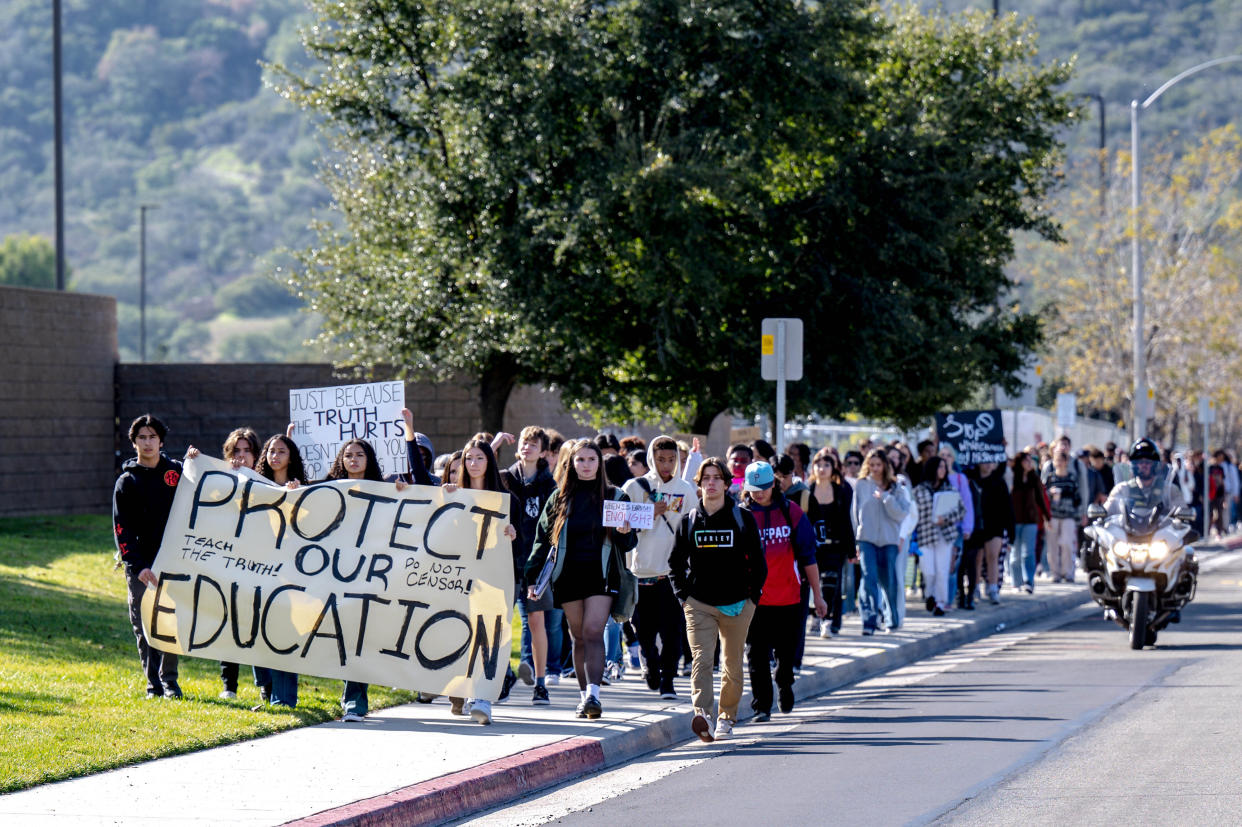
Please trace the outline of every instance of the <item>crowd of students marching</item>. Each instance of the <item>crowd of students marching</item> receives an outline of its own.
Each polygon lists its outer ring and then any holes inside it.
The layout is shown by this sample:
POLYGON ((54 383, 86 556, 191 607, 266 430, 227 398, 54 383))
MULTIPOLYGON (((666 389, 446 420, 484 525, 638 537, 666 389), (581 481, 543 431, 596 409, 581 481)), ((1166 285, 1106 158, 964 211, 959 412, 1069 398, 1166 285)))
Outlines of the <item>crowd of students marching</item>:
MULTIPOLYGON (((830 639, 856 614, 862 636, 901 628, 908 595, 922 594, 924 610, 936 616, 1001 600, 1006 571, 1014 593, 1032 593, 1040 571, 1053 582, 1074 582, 1079 539, 1089 504, 1101 502, 1129 474, 1124 453, 1088 446, 1076 454, 1068 437, 1026 448, 1006 463, 961 467, 950 445, 865 442, 845 452, 793 443, 779 456, 766 441, 732 445, 725 457, 703 457, 699 446, 662 435, 651 441, 607 435, 567 440, 553 430, 530 425, 518 434, 477 434, 459 450, 438 456, 404 410, 410 474, 393 482, 508 492, 516 601, 521 620, 520 666, 506 674, 501 700, 520 682, 531 688, 530 704, 549 705, 549 686, 573 680, 579 690, 578 718, 602 716, 601 688, 638 669, 650 690, 664 700, 678 699, 674 678, 690 676, 693 731, 706 742, 731 735, 748 677, 755 721, 791 711, 807 633, 830 639), (652 503, 653 528, 604 527, 601 508, 606 498, 652 503), (515 459, 505 468, 497 457, 508 447, 515 459)), ((147 647, 137 612, 163 528, 181 465, 160 452, 167 429, 149 414, 134 421, 128 433, 138 455, 124 465, 113 496, 117 547, 129 581, 130 614, 150 697, 180 697, 176 656, 147 647)), ((1204 476, 1203 454, 1168 457, 1185 498, 1222 534, 1238 520, 1239 472, 1228 453, 1217 450, 1204 476)), ((223 443, 224 458, 289 488, 309 483, 297 445, 286 433, 261 441, 252 429, 238 428, 223 443)), ((365 439, 342 444, 326 478, 384 481, 374 449, 365 439)), ((257 667, 252 671, 264 703, 296 706, 298 675, 257 667)), ((342 696, 343 721, 359 721, 368 713, 367 685, 347 681, 342 696)), ((493 706, 486 699, 449 698, 450 711, 489 725, 493 706)), ((236 698, 239 667, 222 663, 222 697, 236 698)))

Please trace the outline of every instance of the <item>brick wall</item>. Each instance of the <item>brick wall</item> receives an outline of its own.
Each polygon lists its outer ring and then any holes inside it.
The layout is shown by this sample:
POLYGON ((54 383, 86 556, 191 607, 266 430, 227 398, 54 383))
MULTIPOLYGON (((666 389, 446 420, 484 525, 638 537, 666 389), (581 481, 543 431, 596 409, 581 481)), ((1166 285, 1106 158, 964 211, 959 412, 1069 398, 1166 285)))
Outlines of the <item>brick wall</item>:
MULTIPOLYGON (((147 411, 161 418, 170 427, 165 449, 170 456, 181 456, 191 443, 209 455, 220 456, 224 439, 232 429, 245 425, 253 427, 262 439, 285 430, 289 414, 288 391, 293 388, 321 387, 365 381, 350 375, 337 374, 329 364, 122 364, 117 366, 118 434, 123 459, 133 455, 125 434, 130 421, 147 411)), ((418 430, 430 436, 437 453, 448 453, 459 449, 481 426, 475 386, 461 382, 427 383, 406 382, 405 397, 418 430)), ((504 428, 516 435, 524 425, 537 424, 555 428, 569 438, 594 435, 595 430, 565 408, 558 393, 541 387, 521 386, 515 389, 506 407, 504 428)), ((721 415, 713 426, 708 453, 725 451, 730 418, 721 415)), ((662 432, 659 428, 614 426, 609 429, 618 434, 636 433, 650 439, 662 432)), ((505 466, 513 461, 513 449, 506 447, 499 458, 505 466)), ((387 380, 389 375, 377 374, 374 381, 387 380)))
MULTIPOLYGON (((326 364, 117 364, 116 302, 112 297, 0 286, 0 491, 0 516, 107 512, 119 463, 134 455, 126 434, 130 421, 146 412, 154 413, 169 425, 166 453, 179 457, 191 443, 210 455, 219 456, 227 433, 245 424, 265 438, 286 429, 290 389, 347 384, 361 380, 337 373, 326 364)), ((475 387, 459 381, 433 384, 406 382, 406 399, 417 428, 430 436, 439 454, 456 450, 481 427, 475 387)), ((516 434, 525 425, 535 423, 555 428, 567 437, 590 436, 595 430, 566 409, 556 391, 524 385, 516 389, 507 404, 504 429, 516 434)), ((706 453, 722 452, 727 443, 728 417, 720 416, 714 424, 706 453)), ((621 434, 637 433, 650 440, 659 428, 614 426, 608 430, 621 434)), ((506 465, 513 461, 513 448, 505 448, 500 459, 506 465)))
MULTIPOLYGON (((329 364, 255 364, 120 364, 117 369, 119 431, 126 457, 133 453, 124 433, 132 419, 150 411, 170 427, 165 449, 170 456, 181 456, 191 443, 212 456, 221 456, 224 439, 235 427, 251 426, 263 440, 275 433, 283 433, 289 420, 289 389, 321 387, 365 381, 349 375, 337 374, 329 364)), ((429 435, 439 453, 460 447, 478 429, 479 415, 472 388, 449 383, 429 384, 406 382, 405 395, 417 429, 429 435)), ((378 375, 374 381, 387 380, 388 376, 378 375)))
POLYGON ((117 358, 116 302, 112 297, 34 289, 0 286, 0 516, 107 511, 113 482, 114 426, 114 368, 117 358))

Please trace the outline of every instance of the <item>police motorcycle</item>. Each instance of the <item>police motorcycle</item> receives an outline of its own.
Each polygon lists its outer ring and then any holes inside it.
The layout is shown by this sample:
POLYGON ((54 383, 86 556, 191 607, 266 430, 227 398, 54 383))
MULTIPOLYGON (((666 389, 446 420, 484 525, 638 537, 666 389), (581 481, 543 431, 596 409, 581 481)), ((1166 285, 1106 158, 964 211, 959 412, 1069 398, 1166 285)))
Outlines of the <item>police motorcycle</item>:
POLYGON ((1158 446, 1143 438, 1131 448, 1132 481, 1116 485, 1105 506, 1091 505, 1088 511, 1087 546, 1083 552, 1091 597, 1105 609, 1105 617, 1128 630, 1131 650, 1155 644, 1158 632, 1170 624, 1180 622, 1180 611, 1195 598, 1199 566, 1190 545, 1201 537, 1193 528, 1195 511, 1181 503, 1180 492, 1172 485, 1169 467, 1160 461, 1158 446))

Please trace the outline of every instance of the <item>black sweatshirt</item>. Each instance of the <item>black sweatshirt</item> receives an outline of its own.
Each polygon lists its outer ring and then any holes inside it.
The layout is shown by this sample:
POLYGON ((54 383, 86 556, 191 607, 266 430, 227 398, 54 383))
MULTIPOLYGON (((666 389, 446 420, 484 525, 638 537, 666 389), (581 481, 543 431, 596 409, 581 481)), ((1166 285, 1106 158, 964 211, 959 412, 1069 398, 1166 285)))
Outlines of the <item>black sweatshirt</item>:
POLYGON ((151 566, 160 547, 165 527, 182 471, 182 464, 161 453, 157 467, 151 468, 141 465, 135 456, 125 463, 114 487, 113 514, 115 541, 127 569, 135 574, 151 566))
POLYGON ((724 504, 715 514, 707 515, 701 500, 692 513, 680 522, 670 560, 670 576, 677 597, 683 601, 690 597, 712 606, 727 606, 748 599, 758 605, 767 574, 765 553, 754 518, 746 509, 736 508, 731 500, 727 499, 724 504))
POLYGON ((520 463, 514 463, 511 467, 501 472, 502 481, 519 502, 519 507, 510 518, 520 538, 512 544, 516 568, 521 572, 530 556, 543 507, 556 490, 555 480, 542 462, 533 479, 528 483, 524 480, 520 463))

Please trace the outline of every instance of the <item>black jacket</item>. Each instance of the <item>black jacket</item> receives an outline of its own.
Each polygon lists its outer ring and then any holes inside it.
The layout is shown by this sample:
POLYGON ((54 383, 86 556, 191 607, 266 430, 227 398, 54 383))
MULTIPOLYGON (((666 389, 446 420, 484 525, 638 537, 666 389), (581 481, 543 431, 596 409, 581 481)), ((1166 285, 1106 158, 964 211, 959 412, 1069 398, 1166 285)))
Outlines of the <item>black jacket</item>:
POLYGON ((975 529, 972 535, 972 540, 981 544, 992 538, 1006 537, 1011 541, 1014 537, 1014 529, 1015 517, 1009 489, 1005 482, 1002 470, 998 467, 990 475, 979 480, 980 496, 980 507, 976 514, 975 529))
POLYGON ((827 567, 839 568, 845 560, 855 555, 856 547, 850 513, 850 509, 853 492, 848 483, 837 483, 832 484, 834 501, 827 505, 821 505, 814 495, 815 483, 811 483, 811 495, 808 500, 808 516, 816 533, 817 551, 817 560, 822 575, 827 567))
POLYGON ((555 480, 545 466, 541 466, 529 484, 524 482, 520 462, 501 472, 502 481, 519 502, 512 519, 519 536, 513 545, 515 568, 520 573, 529 559, 541 513, 545 504, 556 490, 555 480))
MULTIPOLYGON (((599 522, 597 532, 601 553, 601 571, 607 571, 606 580, 610 587, 615 587, 619 578, 617 564, 624 565, 624 554, 636 547, 638 534, 635 530, 621 533, 614 528, 602 527, 602 504, 594 516, 599 522), (611 542, 612 556, 605 561, 603 554, 605 536, 611 542)), ((553 548, 565 541, 567 528, 562 526, 561 537, 555 539, 551 536, 555 521, 554 511, 549 505, 555 498, 550 496, 545 504, 537 524, 531 552, 524 569, 524 583, 535 584, 553 548)), ((620 489, 610 487, 607 491, 608 498, 625 501, 630 500, 620 489)), ((563 557, 558 565, 563 572, 563 557)))
POLYGON ((148 468, 140 464, 135 456, 123 464, 121 474, 115 483, 113 501, 113 520, 116 545, 127 568, 134 573, 151 567, 161 544, 165 527, 182 471, 182 464, 162 454, 156 468, 148 468))
POLYGON ((715 514, 707 515, 700 500, 691 514, 680 522, 670 560, 670 577, 677 597, 683 601, 690 597, 712 606, 727 606, 748 598, 758 605, 767 576, 765 553, 753 515, 745 509, 735 507, 727 498, 724 505, 715 514))

